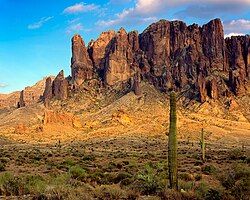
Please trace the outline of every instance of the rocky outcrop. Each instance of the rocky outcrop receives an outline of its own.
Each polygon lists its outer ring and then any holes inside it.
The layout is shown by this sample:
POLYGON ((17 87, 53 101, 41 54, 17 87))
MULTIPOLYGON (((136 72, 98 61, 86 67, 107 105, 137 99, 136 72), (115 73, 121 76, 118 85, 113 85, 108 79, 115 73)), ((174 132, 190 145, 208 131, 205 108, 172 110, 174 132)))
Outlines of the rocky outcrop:
POLYGON ((149 26, 140 36, 140 48, 142 49, 146 56, 150 65, 150 76, 156 86, 164 90, 175 88, 176 90, 181 89, 187 85, 198 85, 200 93, 200 99, 206 99, 207 93, 207 87, 202 87, 207 84, 205 79, 211 75, 211 69, 217 69, 223 71, 227 70, 224 64, 225 51, 223 27, 221 22, 218 18, 201 27, 195 24, 188 26, 183 22, 179 21, 174 21, 170 22, 165 20, 162 20, 149 26), (199 75, 201 71, 203 75, 199 75), (202 77, 205 80, 201 80, 202 77))
POLYGON ((46 80, 45 89, 43 95, 43 99, 45 107, 48 107, 51 100, 53 96, 52 85, 52 81, 51 77, 48 77, 46 80))
POLYGON ((140 74, 141 73, 137 72, 134 77, 134 83, 133 87, 135 95, 140 96, 142 93, 141 85, 140 80, 140 74))
POLYGON ((68 80, 64 78, 64 72, 65 71, 61 70, 54 80, 52 84, 52 94, 54 98, 59 100, 63 100, 67 99, 68 95, 68 89, 69 85, 68 80))
POLYGON ((111 41, 115 36, 116 35, 115 31, 111 30, 110 31, 104 32, 102 33, 96 41, 91 41, 88 46, 88 52, 92 61, 93 61, 94 68, 99 72, 100 76, 103 76, 105 64, 105 59, 108 53, 109 46, 110 46, 112 42, 111 41))
POLYGON ((84 81, 92 78, 93 76, 93 65, 86 48, 85 45, 85 44, 80 35, 75 35, 72 39, 72 56, 71 61, 72 81, 75 87, 80 86, 84 81))
MULTIPOLYGON (((86 79, 97 78, 101 84, 112 87, 121 83, 127 82, 134 89, 135 93, 140 94, 140 82, 139 77, 152 83, 155 87, 164 92, 172 90, 190 92, 190 97, 205 103, 208 98, 216 100, 222 96, 230 96, 232 92, 236 95, 244 94, 246 90, 250 75, 250 47, 249 36, 245 36, 233 37, 225 40, 222 23, 219 19, 215 19, 202 26, 195 24, 189 26, 181 21, 173 21, 161 20, 152 24, 144 31, 140 35, 135 31, 128 33, 122 28, 117 32, 113 31, 103 32, 96 41, 91 40, 87 49, 80 35, 75 35, 72 39, 72 58, 71 62, 72 78, 68 84, 73 84, 73 88, 81 86, 86 79)), ((67 83, 63 76, 59 76, 52 85, 59 85, 63 82, 63 89, 60 90, 54 86, 52 95, 59 99, 63 99, 67 98, 67 83)))
POLYGON ((138 37, 133 37, 134 33, 127 34, 127 33, 122 27, 117 33, 109 45, 109 49, 107 49, 107 56, 105 59, 105 65, 104 70, 105 68, 104 80, 106 84, 111 86, 116 84, 117 83, 127 81, 133 74, 133 68, 136 68, 136 63, 134 62, 135 50, 138 46, 138 37), (134 39, 137 38, 137 41, 134 39))
POLYGON ((9 94, 5 94, 1 95, 0 93, 0 109, 4 108, 17 107, 23 107, 23 101, 26 107, 27 106, 28 106, 36 103, 40 101, 44 91, 45 87, 46 78, 44 78, 36 83, 35 85, 31 86, 25 87, 22 92, 18 91, 9 94), (21 105, 18 104, 22 103, 21 104, 21 105))
POLYGON ((250 77, 250 36, 239 36, 235 37, 228 38, 226 40, 227 54, 229 70, 229 82, 231 89, 236 95, 243 95, 246 89, 246 83, 249 81, 250 77))
POLYGON ((52 110, 45 110, 44 115, 43 121, 43 125, 53 125, 59 124, 67 126, 70 126, 74 128, 82 128, 81 120, 76 116, 75 117, 72 113, 60 112, 56 112, 52 110))
POLYGON ((24 96, 24 91, 23 89, 20 93, 20 96, 19 101, 17 105, 17 108, 25 107, 26 103, 25 105, 24 96))
POLYGON ((224 35, 223 26, 220 20, 221 19, 215 19, 202 26, 202 44, 204 56, 208 58, 209 62, 209 65, 210 69, 217 69, 223 71, 224 71, 228 70, 226 66, 225 65, 225 46, 224 35))

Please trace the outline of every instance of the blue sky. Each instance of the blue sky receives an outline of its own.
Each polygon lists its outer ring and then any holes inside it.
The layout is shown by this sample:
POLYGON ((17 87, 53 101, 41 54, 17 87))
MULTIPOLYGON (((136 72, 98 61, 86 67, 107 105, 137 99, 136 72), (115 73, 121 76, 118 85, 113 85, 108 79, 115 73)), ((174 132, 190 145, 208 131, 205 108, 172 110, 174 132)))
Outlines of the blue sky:
POLYGON ((21 90, 26 86, 32 85, 39 80, 48 75, 56 75, 62 68, 67 76, 70 74, 71 38, 75 33, 81 34, 87 44, 92 38, 96 39, 101 32, 105 30, 112 29, 118 30, 122 26, 129 31, 135 29, 141 31, 146 28, 149 24, 162 18, 170 20, 178 19, 184 21, 188 24, 196 23, 201 24, 208 22, 212 18, 221 18, 224 24, 225 34, 230 35, 250 33, 250 0, 143 0, 107 0, 105 1, 95 0, 8 0, 0 0, 0 93, 6 93, 17 90, 21 90))

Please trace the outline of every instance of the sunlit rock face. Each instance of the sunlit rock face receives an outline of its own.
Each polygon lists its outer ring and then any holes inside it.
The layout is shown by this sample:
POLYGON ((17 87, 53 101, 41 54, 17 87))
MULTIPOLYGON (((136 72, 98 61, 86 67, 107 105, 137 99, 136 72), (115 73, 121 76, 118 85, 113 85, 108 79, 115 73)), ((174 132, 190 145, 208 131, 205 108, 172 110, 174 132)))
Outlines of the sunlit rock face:
MULTIPOLYGON (((136 31, 128 32, 122 28, 116 32, 112 30, 102 33, 97 40, 91 40, 86 49, 82 36, 76 35, 72 38, 72 52, 71 67, 72 73, 70 79, 65 80, 65 85, 69 84, 71 88, 76 88, 82 85, 86 81, 97 78, 101 83, 101 85, 112 87, 121 83, 131 83, 131 88, 133 88, 135 77, 139 77, 150 82, 158 89, 164 92, 169 91, 173 89, 177 91, 187 91, 190 93, 189 97, 204 102, 208 99, 218 99, 222 96, 239 95, 244 94, 246 90, 250 75, 250 47, 249 36, 240 36, 224 39, 224 33, 222 24, 220 19, 215 19, 202 26, 195 24, 187 26, 183 21, 173 21, 161 20, 152 24, 140 34, 136 31)), ((61 99, 67 98, 66 94, 59 96, 56 91, 53 95, 61 99)))
POLYGON ((54 80, 52 84, 52 93, 54 98, 55 96, 55 99, 62 100, 63 100, 67 99, 68 95, 68 80, 64 78, 64 74, 63 70, 59 72, 59 73, 54 80))
POLYGON ((75 35, 72 39, 72 52, 71 65, 72 77, 72 81, 75 86, 79 86, 80 85, 86 80, 92 79, 93 75, 93 65, 86 48, 83 40, 80 35, 75 35))

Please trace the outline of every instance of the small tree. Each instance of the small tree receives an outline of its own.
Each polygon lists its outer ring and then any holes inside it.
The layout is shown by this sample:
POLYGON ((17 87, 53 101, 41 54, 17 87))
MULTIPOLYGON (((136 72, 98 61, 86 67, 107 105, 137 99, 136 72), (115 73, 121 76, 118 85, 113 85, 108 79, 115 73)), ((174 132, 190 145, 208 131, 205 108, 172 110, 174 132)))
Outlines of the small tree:
POLYGON ((170 124, 169 128, 168 145, 168 160, 169 178, 170 188, 173 189, 177 190, 178 188, 177 166, 177 124, 176 105, 176 95, 174 91, 170 93, 170 124))

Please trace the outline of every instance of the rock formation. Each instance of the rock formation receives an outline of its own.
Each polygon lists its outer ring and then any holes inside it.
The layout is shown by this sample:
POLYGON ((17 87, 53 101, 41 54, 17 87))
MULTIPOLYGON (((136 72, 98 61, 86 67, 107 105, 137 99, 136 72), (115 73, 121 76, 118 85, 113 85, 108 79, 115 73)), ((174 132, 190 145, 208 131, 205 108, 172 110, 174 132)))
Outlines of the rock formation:
POLYGON ((69 88, 68 80, 64 78, 64 72, 65 71, 61 70, 54 80, 52 84, 52 93, 53 97, 54 97, 56 98, 54 99, 63 100, 67 99, 68 95, 68 86, 69 88))
POLYGON ((19 101, 17 105, 17 108, 25 107, 24 95, 24 91, 23 89, 20 93, 20 96, 19 101))
POLYGON ((134 77, 134 87, 133 85, 134 89, 133 87, 135 95, 140 96, 142 93, 140 82, 140 74, 141 73, 137 72, 134 77))
POLYGON ((73 84, 77 87, 77 86, 81 85, 84 81, 92 78, 93 74, 93 66, 92 62, 89 57, 89 55, 85 46, 85 44, 80 35, 75 35, 72 39, 72 55, 71 62, 72 80, 73 84))
POLYGON ((228 38, 226 40, 227 54, 229 70, 229 81, 231 89, 236 95, 240 95, 245 93, 246 87, 246 83, 250 78, 250 36, 236 36, 238 37, 234 37, 228 38))
POLYGON ((44 78, 36 83, 35 85, 26 87, 23 90, 23 92, 18 91, 7 94, 0 94, 0 109, 4 108, 17 107, 19 106, 20 98, 22 101, 20 102, 25 102, 25 106, 31 105, 36 103, 40 101, 43 95, 45 87, 46 78, 44 78))
POLYGON ((117 83, 127 81, 133 74, 133 68, 135 68, 136 63, 133 62, 134 55, 136 46, 138 47, 138 36, 136 37, 130 37, 131 35, 126 33, 125 29, 121 28, 117 33, 109 45, 109 49, 107 49, 107 56, 105 59, 105 63, 104 67, 105 71, 104 78, 106 84, 111 86, 116 84, 117 83), (137 39, 137 41, 134 40, 137 39))
POLYGON ((101 76, 103 76, 105 63, 105 59, 107 55, 107 50, 111 44, 111 40, 115 37, 116 34, 115 31, 111 30, 112 31, 103 32, 100 36, 96 41, 91 41, 88 46, 88 52, 93 62, 93 65, 96 70, 99 74, 101 76))
MULTIPOLYGON (((196 24, 188 26, 183 21, 173 21, 161 20, 152 24, 144 31, 140 35, 135 31, 128 33, 122 28, 117 32, 113 31, 103 32, 96 41, 92 40, 86 48, 81 36, 75 35, 72 39, 72 61, 71 59, 72 78, 70 81, 74 87, 78 87, 82 85, 84 81, 93 78, 97 78, 105 85, 111 87, 124 82, 128 82, 133 84, 133 89, 138 88, 139 84, 137 77, 141 77, 151 83, 157 88, 162 91, 169 91, 173 89, 177 91, 183 91, 190 90, 190 94, 195 94, 191 97, 204 103, 208 98, 216 100, 222 96, 227 96, 233 94, 240 95, 245 93, 250 76, 250 40, 249 36, 241 36, 224 39, 224 33, 222 24, 219 19, 214 19, 201 27, 196 24), (139 70, 140 74, 136 75, 139 70)), ((61 74, 53 83, 53 96, 59 99, 67 99, 67 82, 61 74)), ((140 93, 138 89, 135 93, 140 93)))
POLYGON ((49 105, 49 103, 53 96, 52 85, 52 81, 51 77, 48 77, 46 80, 45 89, 43 95, 43 99, 45 107, 48 107, 49 105))

